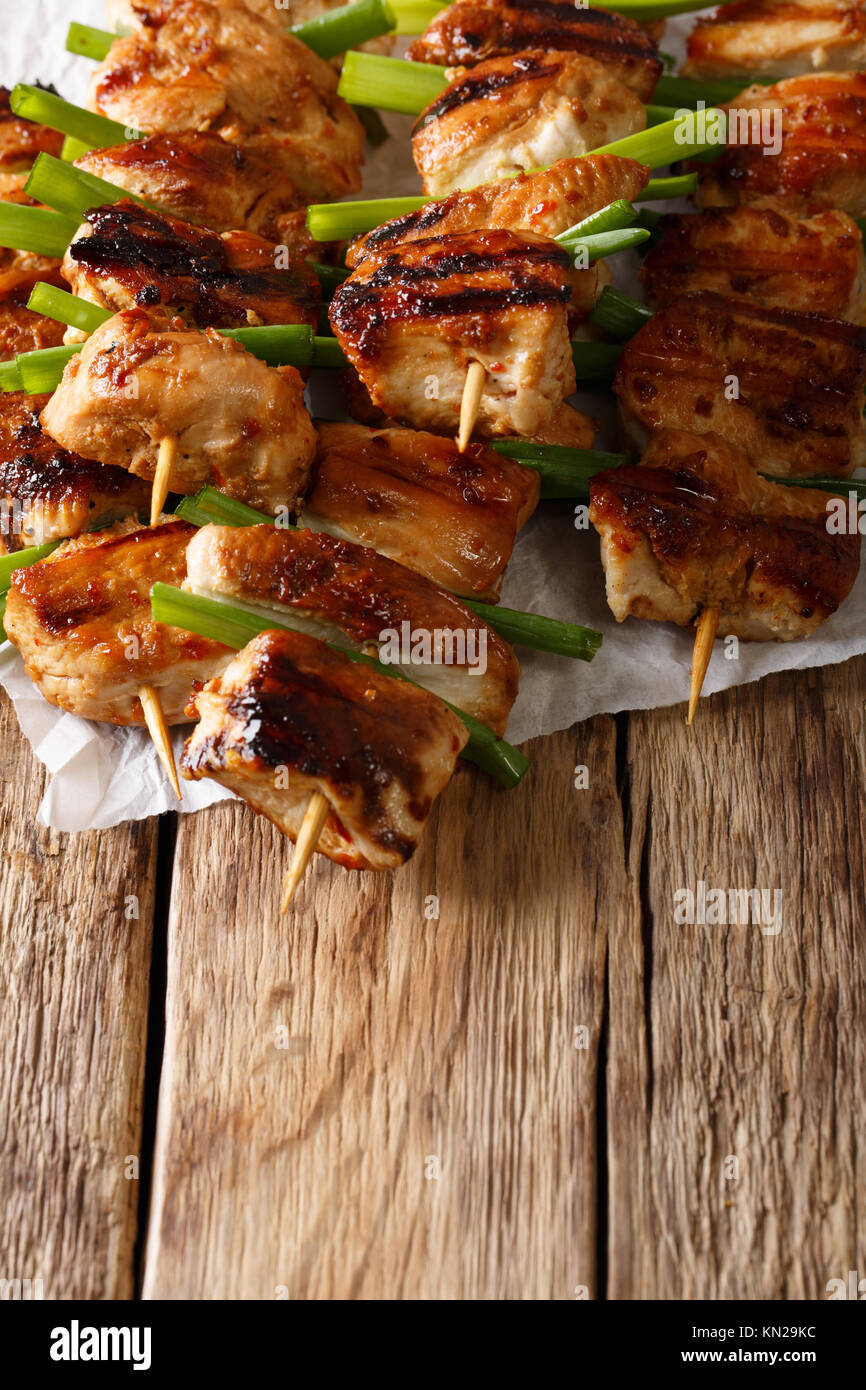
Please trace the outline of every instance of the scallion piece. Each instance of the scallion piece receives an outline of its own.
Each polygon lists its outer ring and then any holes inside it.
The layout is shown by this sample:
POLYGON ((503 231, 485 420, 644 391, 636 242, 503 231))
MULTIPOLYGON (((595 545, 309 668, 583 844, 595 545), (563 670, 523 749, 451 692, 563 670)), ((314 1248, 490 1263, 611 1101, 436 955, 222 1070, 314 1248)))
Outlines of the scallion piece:
POLYGON ((20 391, 24 390, 17 363, 15 360, 0 363, 0 392, 5 393, 20 391))
MULTIPOLYGON (((640 23, 645 23, 653 20, 666 18, 680 14, 690 13, 706 8, 706 0, 612 0, 606 7, 640 23)), ((736 3, 736 0, 718 0, 721 5, 736 3)))
POLYGON ((375 107, 416 116, 438 97, 448 84, 445 68, 432 64, 420 63, 369 53, 353 51, 346 54, 337 93, 351 104, 375 107))
MULTIPOLYGON (((192 594, 159 582, 151 589, 151 608, 154 621, 186 630, 239 650, 261 632, 275 629, 292 630, 288 624, 281 624, 273 617, 261 617, 223 601, 192 594)), ((463 757, 474 762, 506 787, 515 787, 529 768, 529 759, 472 717, 450 705, 452 710, 468 729, 470 737, 462 752, 463 757)), ((341 647, 332 647, 350 660, 366 665, 389 677, 410 681, 408 676, 397 668, 383 665, 373 658, 341 647)))
POLYGON ((61 150, 60 158, 67 164, 71 164, 81 157, 89 152, 91 147, 82 141, 78 140, 71 136, 66 135, 61 150))
POLYGON ((105 60, 112 45, 118 38, 117 34, 76 22, 71 22, 67 34, 65 47, 68 52, 100 61, 105 60))
POLYGON ((88 210, 127 199, 160 212, 157 205, 136 196, 120 187, 71 165, 42 151, 37 157, 24 190, 37 201, 76 219, 80 223, 88 210))
POLYGON ((567 249, 584 263, 579 268, 592 264, 604 257, 608 257, 628 249, 636 248, 649 238, 650 232, 641 227, 628 227, 581 238, 568 244, 567 249))
POLYGON ((18 569, 27 567, 45 558, 54 551, 61 542, 57 540, 25 548, 13 553, 0 556, 0 593, 4 593, 8 590, 13 572, 18 569))
POLYGON ((821 490, 844 498, 852 491, 858 500, 866 500, 866 479, 858 478, 843 478, 811 477, 805 478, 783 477, 765 474, 760 474, 768 481, 792 487, 800 487, 821 490))
POLYGON ((621 199, 615 201, 568 228, 554 238, 562 245, 567 246, 571 243, 600 233, 617 230, 631 225, 636 219, 637 214, 635 209, 627 200, 621 199))
POLYGON ((67 362, 81 349, 81 344, 66 346, 58 346, 18 355, 15 360, 19 371, 23 390, 30 394, 39 394, 54 391, 57 387, 67 362))
MULTIPOLYGON (((194 525, 201 526, 209 524, 238 526, 242 527, 260 524, 275 524, 275 518, 265 514, 236 499, 230 497, 209 485, 205 485, 196 494, 185 497, 176 509, 176 515, 194 525)), ((281 529, 298 529, 292 526, 285 527, 281 522, 281 529)))
POLYGON ((143 138, 142 132, 86 110, 40 88, 24 84, 16 84, 10 98, 11 109, 17 115, 73 137, 91 148, 105 148, 143 138))
POLYGON ((390 32, 396 27, 397 18, 387 0, 356 0, 356 2, 323 13, 290 28, 289 32, 324 59, 331 59, 369 40, 390 32))
POLYGON ((612 286, 608 285, 603 290, 589 318, 592 324, 603 331, 622 339, 633 336, 653 315, 653 311, 626 294, 612 286))
POLYGON ((44 282, 38 282, 32 291, 26 307, 34 312, 81 330, 89 334, 96 330, 102 323, 112 316, 112 312, 75 295, 44 282))
POLYGON ((310 262, 311 267, 316 275, 323 295, 326 299, 330 299, 336 290, 348 277, 351 273, 347 267, 310 262))
POLYGON ((396 17, 396 34, 401 35, 411 35, 423 33, 443 7, 439 0, 391 0, 391 7, 396 17))
POLYGON ((346 240, 369 231, 394 218, 406 215, 416 211, 432 201, 429 197, 417 196, 408 196, 371 200, 359 200, 333 204, 310 205, 307 210, 306 226, 313 239, 320 242, 346 240))
POLYGON ((726 132, 725 114, 712 106, 697 114, 702 118, 704 138, 699 138, 697 131, 691 136, 687 127, 688 117, 698 118, 692 113, 650 128, 594 150, 593 154, 609 154, 632 158, 652 169, 663 167, 679 160, 706 152, 720 153, 725 144, 726 132))
POLYGON ((677 115, 677 108, 669 105, 648 104, 645 107, 647 122, 647 127, 657 126, 675 119, 677 115))
POLYGON ((497 452, 539 472, 541 480, 541 495, 544 500, 565 499, 587 500, 589 494, 589 480, 596 474, 632 461, 628 454, 576 449, 565 446, 542 445, 519 439, 494 441, 490 447, 497 452))
POLYGON ((619 344, 611 344, 580 340, 572 342, 572 357, 578 382, 607 381, 614 377, 621 348, 619 344))
POLYGON ((663 103, 681 108, 697 108, 700 102, 708 105, 723 104, 731 101, 741 93, 747 86, 752 85, 748 79, 722 80, 693 79, 663 73, 659 80, 654 95, 655 99, 663 103))
POLYGON ((375 148, 379 148, 390 138, 388 130, 384 123, 380 114, 374 107, 355 105, 352 108, 364 128, 366 140, 375 148))
POLYGON ((2 202, 0 206, 0 246, 46 256, 61 257, 75 234, 78 224, 76 220, 50 209, 2 202))
POLYGON ((602 634, 592 629, 530 613, 512 610, 463 598, 463 604, 492 627, 508 642, 528 648, 551 652, 563 657, 588 661, 593 659, 602 644, 602 634))
POLYGON ((313 332, 308 324, 293 324, 289 325, 267 325, 234 329, 220 330, 224 336, 231 338, 240 343, 245 349, 271 366, 291 365, 298 366, 309 366, 313 359, 313 332))
POLYGON ((696 171, 690 173, 664 178, 652 179, 642 191, 634 197, 634 202, 662 201, 670 198, 685 197, 690 195, 697 190, 698 177, 696 171))
POLYGON ((337 339, 332 336, 318 335, 313 338, 313 366, 323 369, 334 369, 341 368, 347 365, 347 359, 337 339))

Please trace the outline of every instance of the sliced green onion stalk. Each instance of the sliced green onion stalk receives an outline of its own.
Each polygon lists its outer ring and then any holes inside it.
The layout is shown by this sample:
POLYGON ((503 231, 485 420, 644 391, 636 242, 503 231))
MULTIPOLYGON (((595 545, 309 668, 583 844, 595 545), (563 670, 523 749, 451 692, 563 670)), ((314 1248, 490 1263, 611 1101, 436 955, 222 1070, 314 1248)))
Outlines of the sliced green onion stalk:
POLYGON ((347 365, 347 359, 337 339, 332 336, 322 336, 316 335, 313 340, 313 366, 323 369, 338 369, 347 365))
POLYGON ((589 480, 598 473, 633 461, 630 455, 572 448, 566 446, 542 445, 519 439, 506 439, 493 442, 490 447, 497 452, 539 472, 541 480, 541 495, 544 500, 564 499, 587 500, 589 496, 589 480))
MULTIPOLYGON (((749 79, 726 79, 718 80, 694 79, 672 75, 663 74, 659 80, 654 93, 655 99, 663 103, 681 108, 687 107, 696 108, 702 103, 706 105, 724 104, 733 100, 752 83, 749 79)), ((764 79, 765 84, 769 85, 772 79, 764 79)))
POLYGON ((312 364, 315 340, 311 327, 306 324, 270 325, 220 330, 223 335, 240 343, 245 349, 271 366, 293 365, 306 366, 312 364))
POLYGON ((347 52, 338 88, 338 94, 351 104, 370 106, 416 116, 438 97, 448 84, 445 67, 362 52, 347 52))
POLYGON ((652 169, 663 167, 679 160, 706 152, 720 153, 726 142, 726 120, 724 112, 709 106, 705 111, 679 116, 675 119, 634 134, 594 150, 593 154, 609 154, 632 158, 652 169), (699 128, 690 133, 688 126, 689 118, 697 122, 699 128))
MULTIPOLYGON (((238 650, 260 633, 269 630, 293 630, 286 624, 281 624, 272 617, 261 617, 223 601, 198 596, 159 582, 151 589, 151 608, 154 621, 183 629, 238 650)), ((515 787, 531 765, 525 755, 495 735, 489 728, 454 706, 447 705, 467 728, 470 736, 461 756, 475 763, 506 787, 515 787)), ((405 673, 361 653, 340 647, 331 647, 354 662, 366 665, 386 676, 415 684, 405 673)))
POLYGON ((352 108, 362 125, 364 129, 366 139, 373 148, 379 148, 390 138, 388 130, 383 121, 379 112, 374 107, 354 105, 352 108))
POLYGON ((0 363, 0 392, 5 393, 23 391, 23 387, 17 362, 13 360, 0 363))
POLYGON ((652 104, 646 103, 645 108, 648 127, 657 126, 675 119, 678 113, 676 106, 652 104))
POLYGON ((329 300, 340 285, 347 279, 351 272, 346 266, 331 265, 314 262, 310 262, 311 267, 318 279, 323 296, 329 300))
POLYGON ((492 627, 508 642, 537 650, 546 651, 564 657, 592 662, 603 641, 602 634, 592 629, 530 613, 512 610, 463 598, 464 605, 492 627))
POLYGON ((11 110, 17 115, 73 137, 91 148, 104 148, 144 138, 142 132, 86 110, 40 88, 24 84, 17 84, 10 97, 11 110))
POLYGON ((89 152, 91 147, 83 141, 78 140, 71 136, 66 135, 61 150, 60 158, 66 163, 71 164, 78 159, 89 152))
POLYGON ((858 500, 866 500, 866 478, 842 478, 816 477, 798 478, 761 474, 767 481, 793 487, 800 487, 821 490, 844 498, 852 491, 858 500))
POLYGON ((23 390, 29 394, 49 393, 56 390, 66 365, 73 356, 81 350, 81 344, 66 346, 58 346, 18 355, 15 360, 19 371, 23 390))
POLYGON ((407 196, 372 200, 359 200, 333 204, 310 205, 307 210, 306 226, 313 239, 320 242, 346 240, 367 232, 394 218, 403 216, 416 211, 433 201, 429 196, 407 196))
POLYGON ((401 35, 413 35, 423 33, 443 7, 441 0, 391 0, 391 7, 396 17, 396 34, 401 35))
POLYGON ((663 178, 652 179, 642 191, 634 197, 634 202, 662 201, 668 199, 691 196, 697 189, 698 177, 696 171, 690 173, 663 178))
POLYGON ((289 32, 324 59, 331 59, 369 40, 390 32, 396 27, 397 17, 387 0, 356 0, 356 2, 325 12, 291 28, 289 32))
POLYGON ((68 52, 100 61, 106 58, 112 45, 118 39, 118 34, 75 22, 71 22, 67 34, 65 47, 68 52))
POLYGON ((75 219, 50 209, 2 202, 0 206, 0 246, 46 256, 61 257, 74 236, 79 224, 75 219))
MULTIPOLYGON (((657 19, 662 19, 681 14, 694 12, 706 8, 706 0, 611 0, 607 8, 634 20, 639 23, 645 23, 657 19)), ((736 3, 736 0, 718 0, 721 5, 736 3)))
POLYGON ((4 596, 8 590, 13 572, 18 569, 28 567, 50 555, 61 543, 60 539, 35 546, 28 547, 6 555, 0 556, 0 591, 4 596))
POLYGON ((24 190, 37 201, 76 219, 80 223, 88 210, 127 199, 156 211, 162 211, 157 205, 105 180, 75 167, 45 152, 38 154, 24 190))
POLYGON ((615 201, 571 226, 556 236, 556 241, 568 248, 572 242, 578 242, 590 236, 627 227, 635 221, 637 214, 635 208, 627 200, 621 199, 615 201))
MULTIPOLYGON (((176 515, 196 526, 203 526, 209 524, 238 526, 242 527, 261 524, 275 525, 275 518, 223 493, 210 485, 204 485, 196 494, 185 497, 176 509, 176 515)), ((281 522, 280 529, 297 530, 295 526, 288 526, 281 522)))
POLYGON ((590 322, 596 327, 616 337, 623 339, 633 336, 653 315, 653 311, 626 294, 612 286, 608 285, 603 290, 589 318, 590 322))
POLYGON ((649 238, 650 232, 641 227, 631 227, 601 233, 569 243, 567 248, 581 263, 580 268, 590 265, 602 258, 611 256, 628 249, 635 249, 649 238))
POLYGON ((112 315, 111 311, 103 308, 59 288, 43 282, 39 282, 34 286, 26 307, 34 312, 89 333, 93 332, 112 315))
POLYGON ((614 377, 622 345, 579 340, 572 342, 572 357, 578 382, 609 381, 614 377))

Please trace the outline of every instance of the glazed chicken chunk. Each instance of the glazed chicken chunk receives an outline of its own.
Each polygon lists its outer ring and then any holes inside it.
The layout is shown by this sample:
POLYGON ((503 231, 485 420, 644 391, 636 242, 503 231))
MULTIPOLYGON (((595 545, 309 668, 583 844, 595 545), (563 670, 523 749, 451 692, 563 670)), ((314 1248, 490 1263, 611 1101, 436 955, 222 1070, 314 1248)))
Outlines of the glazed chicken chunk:
POLYGON ((423 34, 412 43, 406 56, 412 60, 452 67, 470 67, 485 60, 535 49, 560 52, 571 51, 594 59, 645 101, 650 101, 663 66, 656 46, 636 23, 618 14, 593 7, 576 8, 573 0, 473 0, 450 5, 437 15, 423 34))
POLYGON ((168 490, 187 494, 210 482, 237 499, 274 514, 280 506, 292 509, 305 489, 315 449, 315 430, 303 404, 303 382, 294 367, 272 368, 211 328, 201 333, 138 309, 116 314, 96 330, 67 365, 60 384, 40 417, 45 430, 65 448, 106 463, 114 462, 137 476, 153 480, 161 439, 173 435, 178 442, 168 490))
POLYGON ((590 518, 600 536, 608 603, 618 622, 630 616, 689 625, 703 607, 720 608, 719 633, 754 640, 792 640, 805 637, 835 612, 850 592, 859 571, 859 536, 827 533, 828 494, 810 489, 791 488, 759 478, 750 460, 718 436, 664 430, 654 436, 640 464, 604 471, 591 480, 590 518))
POLYGON ((337 94, 337 73, 305 44, 236 0, 173 0, 169 5, 154 0, 136 6, 143 24, 130 36, 119 38, 93 74, 88 94, 93 109, 126 125, 151 134, 212 130, 228 141, 268 160, 277 175, 285 175, 309 200, 337 198, 360 188, 360 170, 363 159, 363 128, 353 111, 337 94))
POLYGON ((468 734, 463 724, 431 693, 358 664, 303 633, 267 630, 247 645, 223 672, 194 697, 199 722, 180 756, 180 773, 187 779, 213 778, 237 794, 296 841, 312 794, 321 793, 331 805, 316 850, 347 868, 384 870, 398 867, 413 854, 434 801, 451 777, 468 734))
POLYGON ((146 484, 123 469, 82 458, 63 449, 40 428, 39 411, 49 398, 17 394, 0 398, 3 419, 0 428, 0 505, 4 514, 0 550, 5 553, 77 535, 83 531, 100 529, 130 515, 146 515, 149 508, 149 491, 146 484))
POLYGON ((742 295, 758 303, 808 313, 816 313, 861 324, 866 320, 866 261, 860 228, 844 211, 826 211, 804 221, 774 209, 741 206, 709 209, 697 215, 666 215, 658 225, 659 239, 646 256, 640 274, 650 303, 661 307, 686 291, 703 290, 742 295))
MULTIPOLYGON (((18 117, 12 112, 10 104, 11 93, 7 87, 0 85, 0 194, 21 189, 38 154, 45 152, 59 157, 64 141, 63 135, 39 124, 18 117)), ((54 92, 53 88, 45 89, 54 92)))
POLYGON ((456 434, 468 363, 483 363, 487 373, 476 426, 479 435, 534 435, 576 388, 567 321, 571 265, 570 256, 553 242, 526 233, 492 230, 419 240, 367 257, 335 293, 329 313, 334 332, 376 405, 395 421, 445 434, 456 434))
POLYGON ((155 623, 151 617, 150 588, 157 580, 177 587, 185 577, 185 555, 194 527, 170 519, 152 528, 130 530, 127 526, 66 542, 42 562, 14 571, 5 614, 6 633, 22 655, 28 674, 47 701, 81 717, 123 725, 145 723, 138 692, 143 683, 156 688, 168 724, 187 722, 185 708, 195 683, 207 681, 223 668, 232 655, 224 646, 174 628, 155 623))
POLYGON ((389 221, 351 242, 346 254, 346 264, 353 268, 368 254, 382 251, 400 243, 428 237, 495 228, 532 232, 552 239, 580 221, 617 200, 635 198, 649 182, 650 171, 636 161, 612 155, 592 154, 580 158, 560 160, 549 168, 530 174, 524 173, 506 181, 488 184, 463 192, 455 192, 418 210, 389 221))
POLYGON ((736 138, 713 163, 699 165, 698 207, 731 206, 742 203, 778 208, 802 217, 829 208, 842 209, 857 218, 866 213, 866 73, 823 73, 782 80, 772 86, 750 86, 731 103, 738 113, 736 138), (781 112, 781 146, 779 154, 765 154, 765 148, 772 148, 773 127, 781 112), (757 120, 766 126, 756 143, 754 137, 757 120))
POLYGON ((419 118, 412 141, 414 158, 426 194, 440 198, 457 189, 467 189, 582 154, 646 128, 646 111, 639 98, 593 59, 574 54, 534 50, 512 57, 490 59, 457 76, 419 118))
POLYGON ((823 3, 775 3, 771 0, 743 0, 723 7, 707 17, 699 18, 687 41, 687 59, 682 71, 686 76, 711 79, 773 77, 784 78, 822 69, 838 71, 861 69, 866 65, 866 16, 862 4, 835 0, 823 3))
POLYGON ((491 628, 453 596, 423 577, 366 547, 303 529, 296 531, 269 525, 238 527, 204 526, 190 543, 187 554, 187 588, 200 595, 239 602, 279 625, 298 628, 326 641, 373 655, 502 734, 518 688, 520 667, 509 646, 491 628))
POLYGON ((763 307, 737 297, 700 292, 683 295, 655 314, 623 348, 614 384, 622 412, 640 443, 648 432, 665 426, 719 434, 751 460, 756 470, 781 476, 845 476, 866 460, 866 435, 862 411, 866 366, 866 331, 853 325, 818 315, 763 307))
POLYGON ((303 504, 302 521, 304 526, 368 546, 459 595, 495 603, 516 537, 538 503, 539 473, 474 443, 461 455, 454 441, 429 433, 396 428, 374 429, 348 423, 318 426, 319 445, 310 490, 303 504))
POLYGON ((75 294, 113 312, 142 306, 175 310, 186 323, 200 328, 299 323, 317 327, 320 297, 319 284, 313 272, 303 261, 292 261, 283 269, 277 246, 251 233, 239 230, 218 234, 148 210, 126 200, 92 210, 63 259, 63 274, 75 294))

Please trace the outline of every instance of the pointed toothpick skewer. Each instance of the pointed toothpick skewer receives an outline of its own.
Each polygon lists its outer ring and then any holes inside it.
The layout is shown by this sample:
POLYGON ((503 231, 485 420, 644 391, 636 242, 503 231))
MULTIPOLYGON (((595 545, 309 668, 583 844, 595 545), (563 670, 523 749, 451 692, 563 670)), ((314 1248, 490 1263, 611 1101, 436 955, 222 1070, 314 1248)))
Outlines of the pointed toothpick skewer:
POLYGON ((287 912, 296 888, 303 877, 309 862, 315 850, 330 809, 330 803, 321 793, 315 792, 311 798, 296 843, 292 863, 285 880, 281 911, 282 915, 287 912))
POLYGON ((720 609, 713 607, 703 608, 697 623, 691 671, 687 725, 692 724, 711 656, 720 618, 720 609))
POLYGON ((176 457, 178 444, 177 436, 170 435, 163 438, 160 443, 157 463, 152 488, 150 526, 155 525, 162 511, 169 489, 169 481, 176 457))
POLYGON ((482 363, 474 361, 468 366, 461 405, 458 438, 457 439, 458 448, 462 453, 468 445, 476 422, 486 377, 486 370, 482 363))
POLYGON ((147 728, 161 762, 177 796, 179 801, 182 797, 174 756, 168 729, 158 693, 152 685, 144 684, 139 689, 138 694, 147 728))

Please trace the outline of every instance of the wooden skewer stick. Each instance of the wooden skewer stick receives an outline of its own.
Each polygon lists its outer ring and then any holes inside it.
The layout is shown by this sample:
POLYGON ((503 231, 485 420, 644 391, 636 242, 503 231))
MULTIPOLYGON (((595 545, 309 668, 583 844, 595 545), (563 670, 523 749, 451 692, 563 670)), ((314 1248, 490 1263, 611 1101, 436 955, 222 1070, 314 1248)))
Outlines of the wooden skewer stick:
POLYGON ((329 812, 330 804, 325 796, 316 791, 311 797, 296 843, 292 863, 286 877, 281 909, 283 915, 287 912, 296 888, 303 877, 309 862, 314 852, 329 812))
POLYGON ((461 405, 458 438, 457 439, 458 448, 462 453, 468 445, 476 422, 486 377, 486 369, 482 363, 474 361, 468 366, 461 405))
POLYGON ((151 503, 150 525, 155 526, 162 511, 169 489, 169 481, 176 457, 178 444, 177 435, 167 435, 160 441, 158 459, 153 481, 151 503))
POLYGON ((720 618, 720 609, 715 607, 703 608, 697 623, 691 670, 687 726, 692 724, 711 656, 720 618))
POLYGON ((139 689, 138 694, 147 728, 161 762, 179 800, 182 796, 170 737, 158 693, 152 685, 144 684, 139 689))

